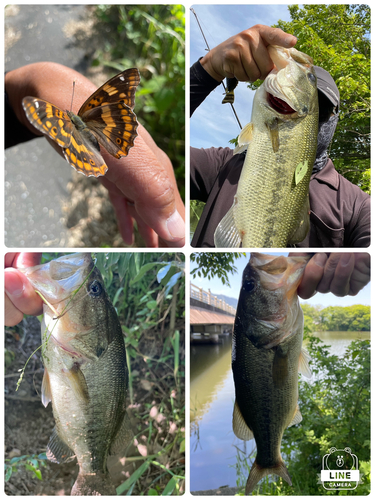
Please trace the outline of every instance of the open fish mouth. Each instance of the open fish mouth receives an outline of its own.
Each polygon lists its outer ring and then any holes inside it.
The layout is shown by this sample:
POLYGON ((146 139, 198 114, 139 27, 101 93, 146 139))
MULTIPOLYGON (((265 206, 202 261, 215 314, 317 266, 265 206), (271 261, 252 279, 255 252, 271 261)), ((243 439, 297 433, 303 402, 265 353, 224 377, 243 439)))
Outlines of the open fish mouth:
POLYGON ((268 103, 277 113, 284 114, 292 114, 296 112, 291 106, 281 99, 277 97, 276 97, 270 93, 267 93, 267 97, 268 103))

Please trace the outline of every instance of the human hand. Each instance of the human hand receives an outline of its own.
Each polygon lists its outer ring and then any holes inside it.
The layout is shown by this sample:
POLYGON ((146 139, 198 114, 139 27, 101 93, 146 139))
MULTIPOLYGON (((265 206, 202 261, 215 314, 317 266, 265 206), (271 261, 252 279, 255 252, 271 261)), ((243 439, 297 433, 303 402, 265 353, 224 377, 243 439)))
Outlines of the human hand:
MULTIPOLYGON (((157 247, 159 243, 163 246, 182 247, 185 242, 185 209, 178 190, 172 165, 166 154, 158 148, 144 127, 139 125, 137 138, 128 155, 119 159, 114 158, 102 148, 101 153, 108 167, 108 173, 99 179, 107 189, 115 210, 121 234, 126 244, 133 244, 133 223, 135 219, 141 235, 148 247, 157 247)), ((28 122, 22 107, 22 98, 27 95, 44 99, 65 110, 70 108, 73 81, 76 80, 73 108, 73 112, 77 113, 81 105, 96 89, 95 85, 74 70, 54 63, 35 63, 7 73, 5 82, 10 104, 19 120, 37 135, 42 135, 28 122)), ((55 149, 62 155, 62 149, 54 142, 50 141, 55 149)))
MULTIPOLYGON (((306 266, 302 280, 297 291, 301 298, 307 299, 313 296, 316 292, 325 293, 330 292, 337 296, 342 297, 348 295, 356 295, 370 280, 370 256, 366 253, 315 253, 306 266)), ((305 253, 291 253, 288 255, 309 255, 305 253)))
POLYGON ((5 258, 4 285, 5 287, 5 326, 13 326, 22 321, 24 314, 37 315, 42 313, 42 300, 36 293, 29 280, 18 268, 32 267, 40 263, 41 257, 41 253, 6 253, 5 258))
POLYGON ((220 82, 226 77, 231 78, 235 77, 240 81, 248 81, 253 82, 260 78, 264 79, 274 66, 267 49, 267 45, 278 45, 287 48, 291 48, 296 44, 297 40, 294 36, 286 33, 280 29, 258 24, 230 38, 209 51, 200 61, 204 69, 215 79, 220 82))

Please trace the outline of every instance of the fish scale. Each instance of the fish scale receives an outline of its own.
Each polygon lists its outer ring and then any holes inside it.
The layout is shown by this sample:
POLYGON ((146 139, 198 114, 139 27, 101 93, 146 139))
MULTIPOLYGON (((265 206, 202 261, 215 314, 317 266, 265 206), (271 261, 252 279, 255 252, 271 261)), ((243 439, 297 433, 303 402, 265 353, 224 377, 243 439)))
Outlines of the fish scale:
POLYGON ((236 397, 233 415, 233 431, 238 438, 245 440, 255 439, 257 447, 257 455, 250 471, 245 490, 246 494, 251 493, 259 481, 268 474, 278 474, 291 485, 292 481, 280 453, 280 447, 284 430, 289 426, 300 422, 302 418, 298 408, 298 372, 300 368, 304 375, 311 376, 307 366, 308 354, 302 349, 303 333, 303 316, 296 292, 309 257, 279 257, 254 253, 244 271, 241 290, 235 320, 232 349, 232 367, 236 397))
POLYGON ((277 68, 271 72, 263 83, 257 90, 253 101, 252 120, 240 133, 234 154, 247 151, 233 205, 217 227, 214 235, 215 247, 282 248, 300 242, 306 237, 309 229, 309 208, 308 191, 311 173, 316 154, 318 127, 318 100, 316 80, 311 58, 295 49, 287 49, 269 45, 268 50, 277 68), (289 105, 290 112, 281 112, 273 107, 270 95, 283 100, 289 105), (296 175, 300 168, 302 172, 301 179, 296 175))
POLYGON ((47 301, 43 307, 44 316, 42 324, 42 354, 45 371, 42 386, 42 401, 45 407, 51 402, 56 425, 47 447, 47 456, 52 462, 63 463, 76 457, 79 467, 78 477, 72 489, 71 495, 116 495, 116 490, 111 481, 107 468, 107 456, 128 445, 132 437, 126 413, 126 396, 128 377, 125 348, 122 330, 115 310, 107 295, 99 270, 95 267, 90 254, 74 254, 61 257, 49 263, 22 270, 26 276, 47 301))

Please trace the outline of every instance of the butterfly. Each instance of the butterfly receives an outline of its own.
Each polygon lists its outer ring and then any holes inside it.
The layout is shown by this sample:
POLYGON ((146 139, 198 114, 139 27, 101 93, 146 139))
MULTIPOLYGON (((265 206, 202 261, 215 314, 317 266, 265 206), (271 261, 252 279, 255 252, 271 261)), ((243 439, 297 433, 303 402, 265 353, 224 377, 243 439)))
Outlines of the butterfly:
POLYGON ((97 177, 105 175, 108 168, 100 152, 100 145, 104 147, 111 155, 117 158, 127 155, 137 135, 138 122, 133 110, 135 103, 135 92, 140 80, 140 75, 137 68, 132 68, 124 71, 113 77, 91 95, 80 108, 77 115, 70 111, 64 111, 56 106, 42 99, 31 97, 23 97, 22 104, 27 118, 34 127, 55 141, 58 145, 62 147, 65 158, 77 171, 89 177, 93 176, 97 177))

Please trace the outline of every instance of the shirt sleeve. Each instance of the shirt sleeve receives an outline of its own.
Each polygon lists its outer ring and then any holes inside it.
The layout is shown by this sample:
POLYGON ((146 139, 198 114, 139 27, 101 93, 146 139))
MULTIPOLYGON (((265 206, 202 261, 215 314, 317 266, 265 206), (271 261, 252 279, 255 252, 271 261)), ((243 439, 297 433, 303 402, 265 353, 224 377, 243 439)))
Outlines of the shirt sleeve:
POLYGON ((204 100, 220 83, 209 75, 202 66, 198 60, 190 69, 190 115, 191 117, 195 110, 204 100))
POLYGON ((19 143, 26 142, 39 136, 34 134, 26 127, 19 121, 11 106, 6 91, 5 93, 5 105, 4 109, 5 121, 5 148, 8 148, 14 146, 19 143))
POLYGON ((212 147, 207 149, 190 148, 190 199, 206 202, 220 170, 233 155, 233 150, 229 148, 216 148, 212 147))
POLYGON ((355 205, 357 205, 355 212, 355 217, 350 221, 349 228, 349 240, 346 246, 354 248, 364 248, 370 246, 370 236, 371 218, 370 214, 371 208, 371 198, 368 196, 355 201, 355 205))

